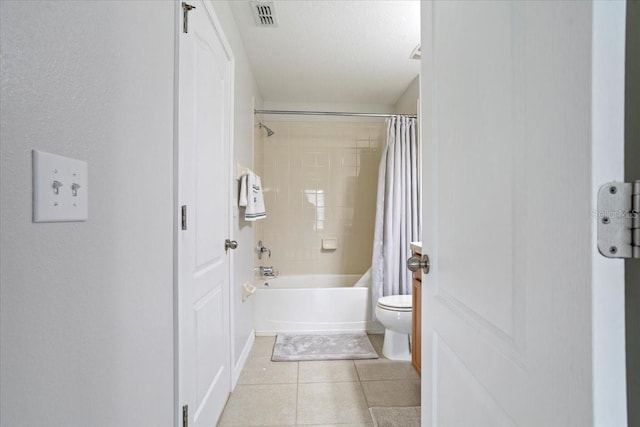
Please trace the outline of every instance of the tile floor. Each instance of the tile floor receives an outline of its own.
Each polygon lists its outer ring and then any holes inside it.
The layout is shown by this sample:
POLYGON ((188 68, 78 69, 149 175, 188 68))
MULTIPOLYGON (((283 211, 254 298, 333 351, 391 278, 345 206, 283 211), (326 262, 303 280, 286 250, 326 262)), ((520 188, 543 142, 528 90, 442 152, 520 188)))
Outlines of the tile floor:
POLYGON ((392 361, 383 357, 381 352, 383 335, 370 335, 370 340, 381 358, 372 360, 296 362, 270 362, 275 337, 257 337, 253 348, 234 391, 229 398, 219 423, 218 427, 284 426, 363 427, 373 425, 368 408, 376 406, 420 406, 420 379, 409 362, 392 361))

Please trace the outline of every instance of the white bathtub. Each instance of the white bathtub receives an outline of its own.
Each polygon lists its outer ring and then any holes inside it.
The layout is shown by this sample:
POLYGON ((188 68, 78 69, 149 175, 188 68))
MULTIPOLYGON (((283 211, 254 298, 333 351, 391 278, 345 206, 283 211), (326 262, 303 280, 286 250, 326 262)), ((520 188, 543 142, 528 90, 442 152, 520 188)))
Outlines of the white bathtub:
POLYGON ((285 276, 261 282, 255 293, 255 315, 254 319, 256 335, 273 335, 283 332, 359 331, 381 333, 385 331, 378 322, 371 322, 370 284, 367 280, 369 276, 351 275, 303 275, 299 276, 285 276))

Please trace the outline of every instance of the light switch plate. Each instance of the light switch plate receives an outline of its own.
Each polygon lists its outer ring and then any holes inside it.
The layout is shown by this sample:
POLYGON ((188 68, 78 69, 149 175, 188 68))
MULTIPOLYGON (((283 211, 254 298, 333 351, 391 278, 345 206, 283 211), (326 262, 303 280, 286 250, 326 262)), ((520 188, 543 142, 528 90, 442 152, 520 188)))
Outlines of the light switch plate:
POLYGON ((36 150, 32 150, 33 185, 33 222, 52 222, 83 221, 87 220, 88 190, 87 167, 86 162, 36 150))

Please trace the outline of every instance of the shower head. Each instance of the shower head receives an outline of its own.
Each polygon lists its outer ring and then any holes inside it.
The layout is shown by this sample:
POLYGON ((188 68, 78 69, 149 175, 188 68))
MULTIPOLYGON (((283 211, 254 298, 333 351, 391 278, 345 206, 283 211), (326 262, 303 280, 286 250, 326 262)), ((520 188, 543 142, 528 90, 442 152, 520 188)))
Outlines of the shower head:
POLYGON ((267 132, 267 136, 269 137, 273 135, 274 135, 275 132, 273 131, 268 127, 262 123, 259 123, 259 127, 262 128, 264 128, 267 132))

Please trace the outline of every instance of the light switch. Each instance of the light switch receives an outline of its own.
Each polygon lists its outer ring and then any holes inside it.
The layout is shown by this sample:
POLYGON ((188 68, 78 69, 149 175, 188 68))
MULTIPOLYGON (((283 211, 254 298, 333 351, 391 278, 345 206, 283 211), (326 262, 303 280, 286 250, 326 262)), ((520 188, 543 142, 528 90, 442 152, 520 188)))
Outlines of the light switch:
POLYGON ((87 220, 88 193, 87 162, 40 151, 32 150, 33 183, 33 222, 52 222, 83 221, 87 220))

